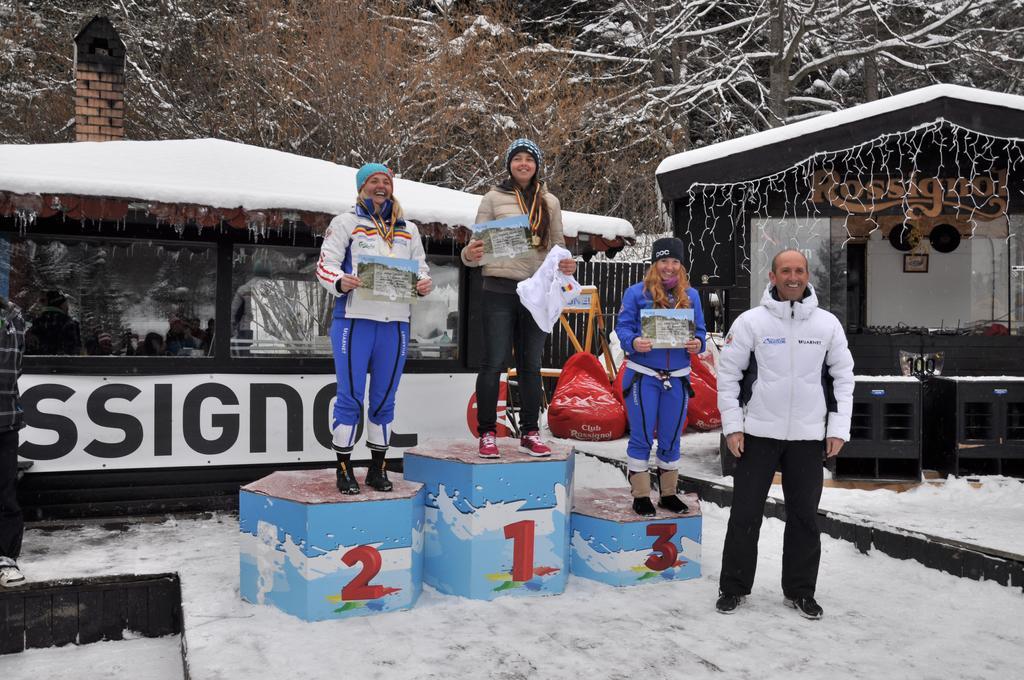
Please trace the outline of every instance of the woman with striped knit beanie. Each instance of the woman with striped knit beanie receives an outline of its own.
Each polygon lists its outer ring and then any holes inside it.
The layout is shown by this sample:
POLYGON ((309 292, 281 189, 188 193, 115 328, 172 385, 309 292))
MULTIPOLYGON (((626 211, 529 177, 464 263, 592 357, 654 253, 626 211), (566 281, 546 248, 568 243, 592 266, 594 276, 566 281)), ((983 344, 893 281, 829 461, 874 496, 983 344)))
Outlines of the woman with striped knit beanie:
MULTIPOLYGON (((482 199, 475 222, 481 223, 525 214, 529 220, 533 250, 525 256, 498 259, 483 266, 482 331, 484 342, 484 355, 476 384, 479 455, 487 459, 500 456, 496 441, 498 399, 501 373, 507 369, 505 362, 510 349, 514 349, 520 394, 520 450, 533 456, 550 456, 550 449, 539 437, 539 413, 542 399, 541 362, 546 336, 520 301, 516 289, 518 283, 532 276, 541 265, 553 245, 565 246, 559 201, 540 180, 544 156, 536 142, 521 137, 510 144, 505 154, 505 166, 509 177, 489 191, 482 199)), ((481 266, 484 244, 475 238, 462 250, 461 257, 464 264, 471 267, 481 266)), ((576 263, 571 258, 559 261, 559 271, 568 275, 575 273, 576 263)))
POLYGON ((359 169, 356 176, 357 200, 352 210, 334 218, 325 234, 317 269, 317 279, 336 299, 330 335, 334 353, 337 382, 337 397, 332 418, 333 446, 338 461, 337 485, 342 494, 358 494, 360 490, 350 460, 366 392, 366 378, 369 370, 369 396, 366 402, 366 444, 373 456, 364 483, 378 491, 391 491, 392 485, 387 475, 385 458, 389 443, 397 390, 404 367, 408 343, 410 308, 409 303, 360 300, 350 293, 362 283, 356 275, 355 261, 362 255, 380 256, 417 260, 419 272, 416 292, 425 296, 433 289, 417 225, 403 218, 401 208, 393 194, 393 172, 381 163, 370 163, 359 169))

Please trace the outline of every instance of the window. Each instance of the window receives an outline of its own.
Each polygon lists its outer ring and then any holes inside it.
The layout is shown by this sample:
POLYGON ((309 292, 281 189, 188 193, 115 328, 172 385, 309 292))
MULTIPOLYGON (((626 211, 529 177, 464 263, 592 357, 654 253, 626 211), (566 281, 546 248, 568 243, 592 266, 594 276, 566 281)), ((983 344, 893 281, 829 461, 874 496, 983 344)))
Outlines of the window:
POLYGON ((334 299, 315 279, 315 268, 320 253, 317 249, 264 246, 235 246, 233 253, 232 275, 233 297, 230 311, 232 356, 270 357, 275 356, 330 356, 332 352, 329 335, 334 299))
MULTIPOLYGON (((805 218, 755 218, 751 220, 751 263, 750 306, 758 306, 767 284, 772 260, 777 253, 785 249, 798 249, 807 257, 809 268, 809 280, 818 298, 820 307, 830 310, 834 264, 833 259, 837 254, 833 249, 830 221, 827 217, 805 218)), ((837 248, 839 255, 846 255, 837 248)))
POLYGON ((458 359, 458 352, 460 268, 458 258, 428 255, 427 260, 434 289, 429 295, 416 301, 412 306, 408 359, 458 359))
POLYGON ((26 353, 34 355, 150 356, 208 356, 213 341, 216 264, 215 247, 209 244, 32 235, 21 237, 7 234, 0 236, 0 257, 7 260, 11 268, 7 281, 0 281, 2 291, 22 309, 27 320, 26 353))
MULTIPOLYGON (((230 312, 232 356, 245 357, 296 356, 333 356, 329 334, 336 299, 314 278, 319 249, 247 245, 234 247, 232 271, 233 299, 230 312)), ((460 269, 457 259, 444 256, 427 256, 434 292, 412 304, 408 359, 458 359, 458 316, 460 269)))

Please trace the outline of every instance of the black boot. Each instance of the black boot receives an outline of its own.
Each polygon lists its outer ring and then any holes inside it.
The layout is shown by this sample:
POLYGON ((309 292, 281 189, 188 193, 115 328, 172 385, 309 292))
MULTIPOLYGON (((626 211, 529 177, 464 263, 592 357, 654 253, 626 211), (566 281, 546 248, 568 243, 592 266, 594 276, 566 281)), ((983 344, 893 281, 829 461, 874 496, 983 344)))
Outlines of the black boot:
POLYGON ((334 448, 337 459, 336 478, 337 488, 342 494, 349 495, 360 494, 360 489, 352 468, 350 459, 352 448, 348 447, 343 449, 334 448))
POLYGON ((661 496, 659 500, 658 506, 675 513, 684 514, 688 512, 688 506, 676 495, 671 495, 669 496, 661 496))
POLYGON ((634 498, 632 506, 634 511, 637 515, 649 517, 656 515, 656 510, 649 497, 640 497, 638 498, 634 498))
POLYGON ((387 447, 379 448, 374 445, 367 445, 371 450, 372 457, 366 477, 366 484, 376 490, 383 492, 388 492, 392 490, 393 486, 388 477, 386 467, 386 457, 387 447))

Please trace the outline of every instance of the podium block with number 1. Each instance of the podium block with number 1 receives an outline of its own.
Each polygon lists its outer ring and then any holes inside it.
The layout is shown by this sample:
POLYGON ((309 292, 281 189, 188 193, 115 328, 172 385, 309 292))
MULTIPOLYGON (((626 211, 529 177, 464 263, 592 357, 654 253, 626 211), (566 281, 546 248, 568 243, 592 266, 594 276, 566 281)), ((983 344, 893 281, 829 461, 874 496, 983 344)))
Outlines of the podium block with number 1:
POLYGON ((551 458, 534 458, 518 451, 517 440, 499 440, 500 459, 481 459, 477 454, 477 442, 453 440, 433 441, 406 451, 404 458, 404 478, 423 483, 426 491, 424 525, 424 581, 444 593, 487 600, 505 596, 525 596, 563 593, 567 581, 568 561, 569 511, 572 500, 573 457, 570 447, 554 444, 551 458))

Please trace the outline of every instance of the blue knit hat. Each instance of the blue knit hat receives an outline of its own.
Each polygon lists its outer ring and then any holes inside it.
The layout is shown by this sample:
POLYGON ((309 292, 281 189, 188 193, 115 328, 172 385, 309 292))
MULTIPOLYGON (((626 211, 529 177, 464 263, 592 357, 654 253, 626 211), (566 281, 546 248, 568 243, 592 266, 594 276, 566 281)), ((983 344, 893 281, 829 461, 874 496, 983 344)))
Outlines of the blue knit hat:
POLYGON ((356 178, 357 192, 358 194, 370 177, 376 174, 384 174, 393 180, 394 174, 389 168, 382 164, 378 163, 369 163, 362 166, 357 172, 356 178))
POLYGON ((531 154, 535 161, 538 167, 537 174, 539 175, 541 166, 543 161, 543 155, 538 145, 528 138, 520 138, 513 141, 508 148, 506 152, 506 170, 510 170, 511 161, 514 155, 521 151, 525 151, 531 154))

